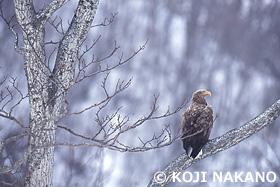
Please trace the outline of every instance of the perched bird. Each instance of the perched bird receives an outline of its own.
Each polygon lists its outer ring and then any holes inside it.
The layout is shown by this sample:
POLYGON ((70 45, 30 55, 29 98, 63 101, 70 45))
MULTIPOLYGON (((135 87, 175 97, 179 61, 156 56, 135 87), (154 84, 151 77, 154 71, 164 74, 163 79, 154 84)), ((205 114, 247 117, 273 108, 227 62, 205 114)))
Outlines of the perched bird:
POLYGON ((213 126, 213 111, 212 106, 208 105, 205 99, 207 95, 211 96, 211 92, 204 90, 198 90, 192 94, 192 103, 182 115, 182 135, 183 147, 186 151, 187 155, 191 146, 192 148, 191 157, 194 158, 196 157, 202 148, 207 142, 210 135, 211 130, 213 126))

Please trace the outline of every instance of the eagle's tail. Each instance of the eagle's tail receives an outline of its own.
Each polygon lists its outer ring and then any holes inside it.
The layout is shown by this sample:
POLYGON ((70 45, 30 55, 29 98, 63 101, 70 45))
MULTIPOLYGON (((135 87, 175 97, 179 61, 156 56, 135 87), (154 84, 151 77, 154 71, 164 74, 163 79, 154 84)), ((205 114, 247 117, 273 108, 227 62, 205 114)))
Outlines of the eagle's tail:
POLYGON ((195 148, 194 147, 190 156, 194 159, 198 154, 202 148, 204 146, 202 145, 199 147, 195 148))

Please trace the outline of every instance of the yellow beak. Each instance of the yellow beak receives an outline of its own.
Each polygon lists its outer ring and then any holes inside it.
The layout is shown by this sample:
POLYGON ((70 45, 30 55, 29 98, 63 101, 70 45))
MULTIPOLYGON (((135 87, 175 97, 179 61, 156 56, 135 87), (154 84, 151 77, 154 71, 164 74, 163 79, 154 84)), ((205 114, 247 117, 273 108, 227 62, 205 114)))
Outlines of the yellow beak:
POLYGON ((203 93, 205 94, 203 95, 207 95, 211 96, 211 92, 207 91, 203 93))

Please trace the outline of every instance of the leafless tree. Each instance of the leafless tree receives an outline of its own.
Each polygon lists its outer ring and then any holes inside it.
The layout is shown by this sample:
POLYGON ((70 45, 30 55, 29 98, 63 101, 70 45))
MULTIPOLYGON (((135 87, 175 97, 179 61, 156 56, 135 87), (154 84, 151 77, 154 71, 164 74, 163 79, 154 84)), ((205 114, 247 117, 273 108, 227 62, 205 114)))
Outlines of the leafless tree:
POLYGON ((104 26, 111 23, 115 15, 98 25, 92 25, 100 0, 79 0, 72 20, 67 30, 64 29, 61 18, 51 18, 54 13, 70 0, 54 0, 36 12, 32 0, 14 0, 15 15, 9 19, 4 16, 1 0, 1 16, 8 28, 15 35, 15 50, 24 58, 24 68, 27 81, 27 94, 18 87, 17 78, 6 76, 2 77, 1 81, 0 116, 13 122, 23 129, 19 133, 1 141, 0 149, 2 162, 0 173, 17 173, 26 160, 24 186, 52 186, 54 159, 54 146, 89 146, 106 148, 123 152, 137 152, 151 150, 169 145, 173 142, 180 139, 179 131, 175 133, 171 132, 170 125, 164 125, 162 130, 148 140, 143 140, 139 137, 139 145, 135 146, 121 141, 120 137, 138 127, 149 120, 154 120, 170 116, 181 110, 187 102, 185 101, 173 111, 168 110, 163 114, 157 114, 159 95, 155 95, 150 112, 134 122, 130 121, 129 115, 120 115, 121 106, 117 107, 114 113, 104 115, 102 112, 114 97, 125 90, 130 86, 132 79, 126 81, 118 80, 113 90, 108 89, 107 81, 111 71, 129 61, 136 55, 143 50, 147 43, 143 44, 126 59, 122 54, 115 63, 106 64, 106 60, 110 59, 120 48, 115 41, 114 49, 106 56, 101 58, 92 57, 90 61, 83 57, 92 51, 99 38, 94 41, 91 46, 86 46, 85 50, 81 50, 84 42, 90 29, 97 26, 104 26), (105 97, 96 103, 91 103, 86 107, 77 111, 69 111, 67 95, 73 86, 102 73, 106 73, 101 84, 105 97), (59 125, 58 121, 63 117, 82 114, 95 108, 96 133, 89 136, 81 134, 66 126, 59 125), (22 140, 28 136, 27 147, 23 154, 15 161, 10 159, 8 150, 15 151, 17 149, 8 147, 22 140), (57 129, 63 129, 75 137, 83 139, 83 143, 56 142, 55 138, 57 129), (29 122, 25 125, 15 114, 14 110, 26 100, 29 100, 29 122), (47 22, 63 37, 58 41, 45 41, 45 29, 47 22), (46 55, 46 45, 55 45, 49 56, 46 55), (56 52, 53 69, 51 59, 56 52), (19 45, 22 36, 23 46, 19 45), (18 26, 21 31, 21 36, 17 30, 18 26))
MULTIPOLYGON (((118 103, 130 101, 134 94, 128 96, 125 91, 133 83, 131 78, 124 76, 126 81, 116 80, 117 84, 112 86, 111 80, 115 72, 130 72, 134 77, 133 84, 139 75, 138 87, 146 87, 148 80, 161 93, 168 93, 167 99, 176 106, 180 105, 182 96, 190 96, 192 92, 200 86, 205 86, 213 92, 212 103, 215 112, 222 114, 216 122, 212 133, 214 137, 236 127, 238 121, 245 121, 257 111, 278 98, 279 94, 279 18, 279 1, 221 1, 215 0, 137 1, 138 5, 134 7, 134 1, 117 0, 105 1, 108 9, 99 13, 109 14, 115 10, 120 11, 115 21, 115 14, 101 23, 94 24, 92 20, 96 20, 97 1, 79 1, 73 20, 67 23, 66 14, 61 18, 58 12, 69 5, 68 0, 46 0, 47 5, 40 7, 41 1, 23 0, 1 0, 1 27, 5 23, 4 32, 14 34, 16 51, 24 57, 24 63, 13 64, 8 62, 21 60, 10 57, 8 61, 3 60, 6 45, 1 46, 1 63, 12 64, 9 69, 24 69, 29 84, 22 83, 21 75, 16 75, 16 70, 7 74, 0 66, 0 123, 1 143, 0 176, 1 186, 23 186, 23 180, 26 175, 26 185, 38 181, 38 185, 45 185, 38 179, 41 175, 51 184, 53 165, 54 147, 67 147, 72 156, 56 154, 57 159, 60 155, 71 168, 64 184, 71 185, 75 182, 74 165, 81 161, 81 169, 85 166, 78 150, 87 150, 97 163, 102 154, 92 154, 91 151, 109 149, 118 152, 129 152, 144 151, 168 145, 180 139, 178 133, 180 122, 179 114, 168 119, 164 118, 178 112, 180 108, 160 114, 157 106, 167 103, 155 95, 152 104, 152 110, 139 119, 122 111, 137 110, 134 103, 129 106, 118 103), (83 108, 78 108, 75 104, 86 95, 83 91, 100 84, 102 78, 101 87, 103 97, 96 97, 83 108), (144 126, 145 133, 156 132, 150 139, 146 136, 138 137, 138 131, 144 123, 151 124, 149 120, 162 118, 173 125, 157 126, 153 120, 151 126, 144 126), (122 53, 120 45, 126 47, 125 51, 133 49, 138 38, 149 38, 149 45, 144 44, 131 53, 122 53), (110 28, 100 36, 96 34, 92 42, 89 32, 109 24, 110 28), (77 123, 74 119, 81 119, 90 112, 92 121, 90 125, 77 123), (3 2, 15 5, 15 15, 6 9, 8 5, 2 7, 3 2), (135 55, 142 64, 139 68, 128 62, 134 60, 135 55), (49 27, 60 37, 50 37, 49 27), (255 88, 255 78, 264 86, 255 88), (115 37, 119 37, 114 45, 110 46, 115 37), (72 137, 67 142, 62 135, 72 137), (145 46, 148 50, 139 54, 145 46), (77 99, 71 98, 73 91, 77 99), (105 35, 106 43, 101 43, 105 35), (131 142, 138 139, 138 144, 131 142), (129 32, 119 32, 121 29, 129 32), (173 69, 170 71, 170 61, 173 69), (146 74, 157 76, 142 76, 146 74), (101 56, 98 51, 104 52, 101 56), (121 38, 125 38, 123 44, 121 38)), ((163 170, 168 177, 171 171, 180 172, 196 162, 189 170, 212 169, 216 158, 230 158, 235 165, 227 165, 228 170, 242 169, 248 157, 254 161, 253 167, 265 169, 259 164, 264 161, 270 164, 268 167, 279 173, 279 164, 277 144, 279 128, 276 122, 260 134, 264 138, 259 142, 252 142, 257 136, 250 138, 253 145, 249 151, 230 151, 210 157, 207 165, 196 163, 201 159, 214 153, 223 142, 227 145, 220 150, 234 144, 228 143, 228 133, 211 141, 206 145, 202 156, 192 161, 184 154, 178 156, 183 150, 179 140, 167 149, 159 149, 149 155, 135 154, 125 154, 126 165, 123 169, 131 171, 135 177, 131 177, 123 185, 130 186, 148 179, 141 176, 152 177, 152 172, 169 162, 171 157, 178 157, 163 170), (266 148, 274 152, 276 160, 266 157, 266 148), (153 165, 142 167, 135 166, 150 161, 153 165)), ((1 33, 1 43, 8 43, 6 35, 1 33)), ((105 176, 102 172, 95 171, 95 176, 105 176)), ((247 145, 240 144, 241 149, 249 150, 247 145)), ((243 138, 243 134, 237 133, 235 137, 243 138)), ((102 180, 91 183, 102 185, 102 180)), ((152 91, 148 87, 141 92, 152 91)), ((143 96, 139 96, 144 107, 143 96)), ((149 185, 155 185, 153 180, 149 185)))

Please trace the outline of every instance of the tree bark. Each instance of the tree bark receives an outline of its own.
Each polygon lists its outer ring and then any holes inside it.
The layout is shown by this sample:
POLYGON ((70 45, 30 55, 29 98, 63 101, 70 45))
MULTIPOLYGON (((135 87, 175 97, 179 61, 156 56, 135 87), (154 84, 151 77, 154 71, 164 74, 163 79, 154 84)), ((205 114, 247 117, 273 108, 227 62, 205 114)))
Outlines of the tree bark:
POLYGON ((30 110, 29 127, 32 134, 29 136, 28 145, 32 151, 30 157, 28 155, 25 182, 25 186, 44 186, 52 184, 52 174, 54 155, 54 149, 53 147, 41 149, 34 149, 35 147, 53 143, 55 142, 55 130, 45 130, 45 128, 54 129, 54 122, 43 122, 44 117, 48 115, 46 106, 48 95, 47 91, 48 73, 45 63, 46 56, 45 55, 45 44, 44 40, 45 36, 45 27, 35 19, 35 12, 32 1, 22 1, 14 0, 16 15, 22 30, 24 46, 24 66, 27 79, 30 110))
POLYGON ((27 79, 30 110, 29 123, 29 127, 31 134, 28 141, 28 149, 32 152, 28 155, 25 182, 25 186, 52 186, 54 154, 54 147, 47 146, 55 144, 55 139, 56 125, 61 109, 65 103, 68 90, 73 84, 77 57, 81 45, 84 41, 89 30, 97 9, 99 0, 80 0, 69 28, 67 32, 60 43, 54 70, 50 70, 46 63, 45 40, 45 24, 50 16, 59 8, 65 4, 68 0, 60 1, 54 0, 50 5, 46 6, 36 14, 32 0, 14 0, 15 11, 17 19, 22 31, 24 46, 24 66, 27 79))

